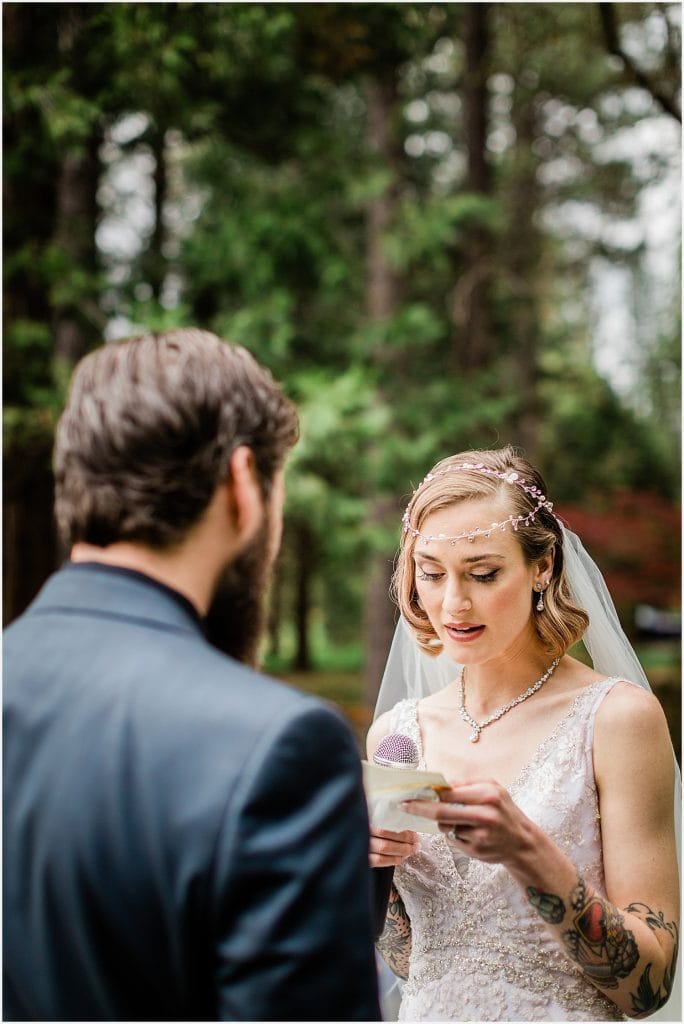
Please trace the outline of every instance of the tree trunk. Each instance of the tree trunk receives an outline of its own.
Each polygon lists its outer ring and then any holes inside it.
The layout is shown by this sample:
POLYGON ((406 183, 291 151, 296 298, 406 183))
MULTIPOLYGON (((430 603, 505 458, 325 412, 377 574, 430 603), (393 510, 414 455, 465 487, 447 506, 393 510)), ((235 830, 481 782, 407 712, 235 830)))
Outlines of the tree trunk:
POLYGON ((293 527, 295 566, 295 608, 296 648, 293 668, 300 671, 308 671, 312 668, 309 634, 309 629, 311 598, 311 587, 314 565, 313 547, 314 538, 306 523, 300 522, 293 527))
MULTIPOLYGON (((402 287, 400 279, 388 261, 384 248, 384 234, 395 218, 398 202, 399 156, 392 127, 396 97, 395 79, 374 79, 368 81, 367 92, 369 143, 384 167, 393 171, 393 180, 383 193, 369 203, 366 219, 367 261, 367 283, 366 306, 369 322, 378 323, 389 320, 398 311, 402 287)), ((392 566, 391 552, 377 554, 372 557, 365 597, 363 630, 364 636, 364 667, 363 694, 364 702, 371 706, 375 703, 392 637, 396 612, 389 595, 392 566)), ((370 500, 369 517, 371 528, 384 528, 389 523, 398 522, 395 498, 377 495, 370 500)), ((376 361, 385 362, 390 356, 380 346, 373 354, 376 361)))
MULTIPOLYGON (((8 276, 3 314, 6 326, 28 321, 43 329, 51 341, 26 353, 12 346, 4 368, 6 385, 5 400, 17 408, 24 426, 7 432, 4 458, 3 581, 3 620, 5 624, 20 615, 64 556, 57 543, 53 512, 52 439, 48 416, 40 434, 31 413, 34 402, 21 376, 30 372, 20 362, 29 355, 31 384, 46 390, 53 389, 55 356, 73 363, 99 334, 105 321, 96 303, 96 286, 86 295, 78 275, 83 271, 95 273, 95 236, 99 138, 96 132, 79 146, 64 144, 58 155, 45 141, 46 127, 37 109, 30 103, 8 112, 5 142, 14 153, 32 139, 20 173, 7 173, 4 183, 6 250, 14 254, 28 244, 39 257, 53 244, 61 259, 57 280, 48 260, 33 258, 8 276), (52 293, 55 283, 65 298, 58 309, 52 293)), ((14 67, 31 67, 36 54, 56 47, 64 67, 78 68, 81 54, 77 35, 86 15, 81 4, 42 6, 39 21, 21 12, 21 4, 2 7, 5 39, 14 67)))
MULTIPOLYGON (((368 205, 366 217, 367 271, 367 284, 366 307, 370 322, 380 322, 391 318, 396 312, 399 304, 400 282, 397 274, 388 262, 384 249, 384 234, 391 224, 396 213, 398 199, 397 184, 393 181, 382 194, 374 198, 368 205)), ((394 81, 371 79, 367 84, 368 123, 371 148, 381 159, 384 166, 396 173, 398 156, 392 130, 392 121, 396 96, 394 81)))
POLYGON ((65 275, 75 270, 93 275, 90 294, 80 291, 74 303, 70 301, 57 310, 55 328, 55 355, 70 365, 75 364, 100 337, 107 319, 98 307, 95 279, 97 268, 95 237, 97 218, 97 192, 100 168, 98 153, 101 137, 95 133, 89 140, 83 152, 75 151, 65 153, 57 186, 57 214, 54 242, 65 258, 65 275))
POLYGON ((167 172, 165 134, 164 128, 155 128, 152 135, 151 142, 155 164, 154 173, 154 194, 155 216, 154 227, 144 259, 144 270, 156 301, 160 300, 166 275, 166 258, 163 251, 165 237, 164 212, 167 190, 167 172))
MULTIPOLYGON (((96 230, 98 206, 97 195, 100 173, 99 149, 102 141, 102 126, 94 124, 87 138, 65 144, 57 186, 57 204, 54 243, 63 258, 65 282, 68 286, 70 275, 74 278, 73 288, 66 288, 67 298, 56 306, 54 332, 56 357, 71 366, 78 361, 94 343, 99 342, 107 320, 98 303, 96 230), (86 286, 76 282, 76 275, 89 275, 90 280, 86 286)), ((81 34, 89 15, 83 4, 63 5, 57 35, 57 47, 64 66, 79 66, 81 34)))
POLYGON ((532 148, 536 135, 536 115, 533 95, 521 85, 514 92, 511 117, 517 140, 514 171, 508 196, 509 214, 509 227, 504 256, 508 269, 511 297, 510 331, 515 345, 512 368, 513 374, 512 383, 520 399, 515 424, 516 439, 533 463, 539 458, 539 437, 538 356, 540 340, 540 319, 538 289, 541 273, 542 239, 534 225, 541 199, 537 179, 537 161, 532 148))
POLYGON ((5 455, 3 506, 3 622, 4 626, 21 614, 33 599, 58 562, 58 552, 53 514, 53 478, 50 466, 52 439, 48 436, 42 440, 15 446, 5 455))
MULTIPOLYGON (((450 299, 454 329, 453 362, 455 370, 471 371, 481 369, 489 365, 494 355, 493 333, 490 311, 490 283, 493 264, 492 243, 489 231, 481 226, 472 226, 459 258, 459 279, 450 299)), ((487 158, 488 102, 487 78, 489 69, 488 54, 489 49, 488 4, 471 3, 466 5, 464 33, 466 54, 466 65, 462 89, 465 139, 467 151, 466 191, 488 195, 491 191, 491 176, 487 158)))
MULTIPOLYGON (((390 586, 393 569, 393 560, 390 554, 377 554, 372 560, 365 596, 363 629, 364 635, 364 654, 363 703, 373 708, 377 697, 398 614, 390 595, 390 586)), ((385 526, 388 522, 397 523, 399 519, 395 498, 379 497, 371 502, 370 518, 373 523, 385 526)))
MULTIPOLYGON (((22 248, 34 254, 41 252, 54 236, 56 209, 56 183, 59 165, 51 146, 40 145, 46 129, 40 111, 32 103, 14 104, 8 102, 4 113, 3 140, 5 153, 17 156, 28 144, 28 149, 16 169, 8 156, 3 177, 3 234, 5 265, 2 316, 6 339, 11 327, 25 321, 47 326, 51 324, 50 280, 44 259, 15 259, 22 248)), ((52 381, 51 350, 52 334, 41 351, 41 368, 36 367, 37 354, 25 352, 10 345, 5 345, 3 370, 4 400, 6 405, 26 404, 27 354, 32 361, 31 382, 49 387, 52 381)), ((36 18, 29 13, 31 9, 19 4, 4 4, 2 8, 3 40, 6 69, 31 66, 36 46, 36 18)), ((55 6, 51 9, 41 8, 40 42, 46 46, 45 34, 54 34, 55 6)))
MULTIPOLYGON (((651 75, 647 70, 639 66, 631 56, 625 51, 620 42, 618 24, 616 14, 617 3, 609 2, 598 4, 605 45, 608 53, 617 58, 622 64, 624 71, 624 77, 634 82, 635 85, 649 92, 652 97, 662 108, 667 113, 681 124, 682 118, 681 108, 676 92, 671 94, 662 88, 655 76, 651 75)), ((666 20, 667 16, 661 7, 661 17, 666 20)), ((677 75, 676 80, 681 76, 677 75)))
POLYGON ((488 3, 471 3, 466 5, 464 30, 466 53, 466 65, 463 90, 465 139, 467 147, 467 167, 466 186, 468 190, 485 194, 490 192, 490 171, 487 155, 488 111, 488 97, 487 80, 489 72, 489 46, 488 3))
POLYGON ((281 630, 283 610, 283 566, 281 553, 275 563, 272 574, 271 584, 269 590, 269 597, 267 621, 268 652, 271 657, 278 658, 281 652, 281 630))

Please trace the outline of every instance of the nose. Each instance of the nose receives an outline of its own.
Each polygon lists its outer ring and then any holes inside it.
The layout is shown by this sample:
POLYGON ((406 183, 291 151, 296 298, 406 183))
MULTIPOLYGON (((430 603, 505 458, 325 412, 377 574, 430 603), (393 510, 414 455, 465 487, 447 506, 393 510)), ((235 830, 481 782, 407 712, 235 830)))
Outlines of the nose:
POLYGON ((457 618, 459 614, 472 609, 472 603, 462 583, 456 579, 449 579, 444 595, 443 607, 446 613, 452 618, 457 618))

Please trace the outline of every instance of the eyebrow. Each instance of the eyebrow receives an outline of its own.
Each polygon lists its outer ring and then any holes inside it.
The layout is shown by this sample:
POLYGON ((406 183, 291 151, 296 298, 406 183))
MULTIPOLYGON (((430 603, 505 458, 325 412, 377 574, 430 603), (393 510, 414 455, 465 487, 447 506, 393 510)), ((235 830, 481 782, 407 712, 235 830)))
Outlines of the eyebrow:
MULTIPOLYGON (((496 559, 501 560, 505 560, 505 555, 498 553, 484 553, 478 555, 470 556, 463 559, 464 563, 470 564, 485 560, 496 559)), ((414 559, 419 558, 443 564, 439 558, 424 550, 414 550, 414 559)))

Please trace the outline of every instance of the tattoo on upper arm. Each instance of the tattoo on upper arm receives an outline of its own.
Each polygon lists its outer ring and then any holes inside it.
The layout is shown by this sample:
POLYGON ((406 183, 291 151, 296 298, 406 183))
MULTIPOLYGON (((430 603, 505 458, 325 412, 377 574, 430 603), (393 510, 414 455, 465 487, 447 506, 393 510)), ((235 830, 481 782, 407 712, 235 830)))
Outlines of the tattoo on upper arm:
POLYGON ((660 985, 654 985, 651 979, 652 962, 648 963, 644 969, 638 984, 636 995, 631 993, 634 1016, 649 1016, 664 1005, 670 996, 674 982, 679 942, 678 926, 674 921, 666 922, 662 911, 655 912, 645 904, 637 902, 629 905, 625 910, 640 917, 652 931, 662 930, 668 934, 672 942, 672 953, 669 964, 666 968, 660 985))
POLYGON ((393 885, 390 895, 385 928, 376 945, 384 960, 396 975, 404 979, 408 978, 408 968, 411 949, 411 924, 402 899, 393 885))

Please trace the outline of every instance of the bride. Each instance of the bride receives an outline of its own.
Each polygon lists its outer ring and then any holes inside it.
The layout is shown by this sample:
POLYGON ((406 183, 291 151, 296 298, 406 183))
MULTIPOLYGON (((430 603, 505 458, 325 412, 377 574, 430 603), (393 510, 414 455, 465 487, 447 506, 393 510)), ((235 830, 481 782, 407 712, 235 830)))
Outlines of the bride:
POLYGON ((404 804, 416 826, 402 833, 372 829, 371 866, 396 866, 385 929, 377 946, 392 970, 405 980, 399 1020, 609 1020, 649 1016, 665 1005, 673 987, 678 945, 678 870, 673 809, 679 781, 664 716, 621 629, 601 575, 577 539, 555 517, 540 474, 513 450, 467 452, 444 459, 426 476, 409 503, 394 583, 401 617, 368 740, 369 759, 386 734, 410 735, 418 748, 422 768, 443 773, 452 787, 436 801, 404 804), (595 664, 592 669, 566 653, 582 636, 595 664), (440 834, 421 834, 421 817, 437 820, 440 834))

